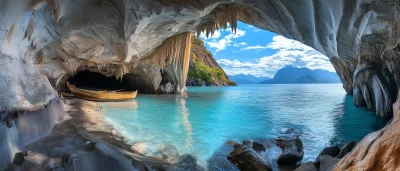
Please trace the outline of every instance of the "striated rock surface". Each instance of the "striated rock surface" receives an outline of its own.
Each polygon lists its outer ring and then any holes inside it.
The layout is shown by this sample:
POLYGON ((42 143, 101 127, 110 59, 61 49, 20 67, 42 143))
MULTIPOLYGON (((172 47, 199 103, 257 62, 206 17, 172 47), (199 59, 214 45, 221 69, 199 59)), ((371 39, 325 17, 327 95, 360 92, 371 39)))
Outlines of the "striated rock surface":
POLYGON ((13 160, 14 154, 18 152, 22 149, 27 145, 35 141, 48 135, 52 130, 57 121, 62 120, 64 115, 64 109, 62 103, 62 101, 57 98, 51 100, 49 104, 45 106, 42 110, 34 112, 17 113, 13 116, 16 118, 6 117, 7 121, 2 121, 0 125, 0 170, 4 170, 9 163, 13 160))
POLYGON ((150 170, 152 168, 140 162, 130 158, 119 152, 115 149, 104 143, 100 142, 95 142, 82 138, 81 135, 72 136, 72 135, 55 134, 29 145, 23 149, 25 151, 19 157, 17 152, 16 157, 18 156, 19 162, 14 161, 11 165, 8 166, 7 171, 28 170, 32 169, 43 170, 105 170, 150 170))
MULTIPOLYGON (((16 124, 10 128, 9 118, 16 118, 14 122, 25 121, 20 117, 23 112, 45 111, 45 107, 57 96, 54 89, 65 83, 66 77, 78 71, 87 70, 118 78, 130 72, 140 65, 156 65, 161 68, 168 68, 171 78, 152 87, 163 92, 182 93, 185 89, 186 77, 190 61, 190 39, 193 31, 205 31, 207 36, 220 27, 226 27, 228 22, 234 31, 237 19, 262 29, 269 30, 304 43, 323 53, 330 59, 340 78, 347 93, 354 94, 356 104, 376 111, 378 115, 389 118, 393 115, 393 122, 380 131, 371 134, 362 140, 349 155, 345 156, 333 170, 396 170, 400 168, 397 156, 400 123, 398 121, 400 99, 391 107, 398 92, 400 81, 400 36, 399 17, 400 5, 398 0, 359 0, 355 1, 315 0, 290 1, 286 0, 190 0, 186 1, 178 0, 167 1, 163 0, 111 0, 99 1, 83 0, 77 1, 45 0, 0 0, 0 7, 0 81, 0 112, 4 134, 14 131, 16 124)), ((40 127, 41 122, 30 120, 24 125, 40 127)), ((0 151, 12 151, 13 147, 6 145, 0 151)), ((25 136, 13 132, 14 140, 25 136)), ((47 118, 56 117, 57 113, 51 112, 47 118)), ((9 158, 8 153, 2 153, 1 158, 9 158)), ((148 81, 149 84, 158 83, 158 75, 156 81, 148 81)), ((31 138, 32 142, 41 136, 31 138)), ((146 80, 146 75, 139 74, 146 80)), ((152 72, 138 72, 147 74, 152 72)))

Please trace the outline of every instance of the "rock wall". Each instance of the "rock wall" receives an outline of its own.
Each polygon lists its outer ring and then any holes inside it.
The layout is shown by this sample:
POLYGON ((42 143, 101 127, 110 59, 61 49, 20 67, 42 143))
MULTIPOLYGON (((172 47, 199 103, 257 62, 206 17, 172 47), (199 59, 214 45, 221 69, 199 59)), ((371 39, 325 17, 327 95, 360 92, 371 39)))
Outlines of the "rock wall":
POLYGON ((7 124, 1 123, 0 126, 0 153, 1 151, 0 160, 0 170, 4 170, 9 163, 13 160, 15 153, 20 151, 23 147, 33 142, 50 134, 50 133, 57 121, 62 120, 64 115, 64 110, 62 102, 57 98, 53 98, 42 110, 35 112, 27 112, 16 114, 14 118, 7 120, 7 124))
MULTIPOLYGON (((363 138, 361 141, 351 153, 343 158, 333 169, 337 171, 346 170, 400 170, 399 160, 400 148, 399 143, 400 130, 399 132, 400 124, 400 100, 398 95, 397 100, 393 105, 393 119, 386 127, 378 131, 372 133, 363 138)), ((390 27, 391 27, 391 32, 386 40, 382 49, 379 54, 380 59, 384 61, 384 64, 393 76, 398 90, 400 83, 400 69, 398 69, 400 64, 400 38, 400 1, 396 1, 395 20, 390 27)), ((382 95, 382 88, 376 91, 382 95)))
POLYGON ((155 94, 174 94, 181 93, 186 89, 179 81, 178 75, 176 74, 174 64, 168 64, 162 68, 157 65, 153 63, 148 64, 139 64, 130 72, 124 76, 129 82, 131 87, 137 87, 140 93, 155 94))
MULTIPOLYGON (((77 1, 47 0, 0 0, 0 56, 2 60, 0 74, 0 111, 2 118, 8 118, 17 112, 42 110, 54 98, 56 93, 52 87, 59 87, 60 81, 65 80, 65 76, 73 73, 80 69, 86 69, 119 77, 135 69, 135 66, 156 64, 167 72, 159 72, 169 79, 155 79, 149 82, 163 92, 182 92, 185 88, 186 72, 189 64, 187 38, 178 35, 204 31, 208 35, 220 27, 227 27, 227 22, 234 31, 237 19, 265 30, 269 30, 304 43, 323 53, 330 59, 342 81, 344 89, 350 94, 354 94, 355 103, 375 110, 379 116, 390 117, 394 111, 392 124, 379 132, 373 134, 362 141, 367 143, 376 136, 374 150, 368 151, 368 146, 358 145, 358 149, 340 162, 338 168, 364 167, 379 170, 390 168, 398 168, 398 164, 386 155, 395 155, 397 140, 396 128, 400 127, 397 121, 399 110, 396 104, 391 111, 391 106, 395 101, 400 83, 399 42, 399 0, 358 0, 348 1, 326 0, 190 0, 186 1, 180 0, 107 0, 103 1, 81 0, 77 1), (362 162, 377 161, 376 165, 362 165, 362 162), (344 162, 352 160, 351 165, 344 162)), ((40 123, 29 121, 34 126, 40 123)), ((8 123, 3 119, 3 126, 8 123)))

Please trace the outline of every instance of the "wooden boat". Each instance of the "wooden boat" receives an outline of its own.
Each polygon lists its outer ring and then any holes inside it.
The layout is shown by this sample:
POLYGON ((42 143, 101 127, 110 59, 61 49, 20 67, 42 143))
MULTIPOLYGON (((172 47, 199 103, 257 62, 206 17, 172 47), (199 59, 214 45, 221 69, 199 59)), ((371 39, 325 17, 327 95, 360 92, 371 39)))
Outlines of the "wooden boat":
POLYGON ((87 100, 96 101, 121 101, 130 100, 136 97, 137 93, 137 89, 136 91, 98 91, 82 89, 76 87, 68 82, 67 81, 67 86, 70 90, 74 96, 87 100))

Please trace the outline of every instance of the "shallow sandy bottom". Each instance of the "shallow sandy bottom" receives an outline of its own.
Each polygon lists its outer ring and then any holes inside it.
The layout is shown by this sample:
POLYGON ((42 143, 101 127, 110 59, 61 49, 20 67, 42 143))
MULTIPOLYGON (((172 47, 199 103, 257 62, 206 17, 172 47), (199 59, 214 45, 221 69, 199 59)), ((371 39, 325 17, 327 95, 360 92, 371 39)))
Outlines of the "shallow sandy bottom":
MULTIPOLYGON (((105 120, 103 113, 104 110, 97 102, 84 100, 75 98, 68 94, 64 94, 64 107, 66 111, 66 116, 64 120, 55 126, 52 132, 54 133, 61 132, 66 132, 83 135, 85 138, 89 138, 91 141, 107 143, 126 155, 142 161, 148 161, 154 164, 169 164, 156 158, 152 158, 147 156, 143 156, 136 152, 131 149, 131 145, 124 143, 126 142, 124 139, 112 125, 108 124, 105 120)), ((111 103, 121 103, 119 102, 108 102, 111 103)))
POLYGON ((67 94, 65 94, 63 101, 66 112, 64 119, 55 125, 50 135, 36 141, 26 146, 22 150, 22 163, 15 162, 19 157, 10 165, 7 170, 25 170, 35 168, 42 170, 61 168, 61 170, 135 170, 171 169, 175 170, 175 165, 158 159, 141 155, 131 149, 131 146, 125 143, 124 138, 120 136, 118 132, 110 125, 106 123, 103 116, 101 107, 95 102, 88 101, 77 99, 67 94))

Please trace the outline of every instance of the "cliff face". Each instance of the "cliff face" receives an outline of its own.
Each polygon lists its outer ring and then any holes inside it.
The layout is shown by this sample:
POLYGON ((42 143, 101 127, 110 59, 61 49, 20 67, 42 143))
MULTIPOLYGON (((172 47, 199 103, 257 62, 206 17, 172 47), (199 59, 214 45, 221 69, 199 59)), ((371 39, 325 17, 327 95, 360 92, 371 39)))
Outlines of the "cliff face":
MULTIPOLYGON (((400 168, 396 155, 400 148, 398 141, 400 124, 399 105, 392 106, 398 94, 400 83, 400 26, 400 3, 394 0, 359 0, 355 1, 315 0, 290 1, 284 0, 254 0, 250 1, 232 0, 174 0, 170 1, 160 0, 113 0, 97 1, 87 0, 73 1, 51 0, 0 0, 0 7, 0 85, 0 113, 3 123, 13 122, 21 112, 42 110, 53 99, 57 99, 55 88, 60 87, 70 75, 78 71, 87 70, 109 76, 121 77, 125 74, 132 72, 141 77, 132 77, 132 81, 153 84, 153 90, 178 93, 184 91, 189 64, 191 33, 204 31, 208 35, 221 27, 227 27, 227 22, 234 31, 238 19, 244 22, 302 42, 326 55, 330 59, 340 78, 346 91, 354 96, 355 104, 375 110, 378 115, 389 118, 393 116, 393 122, 383 130, 373 134, 361 142, 355 151, 338 164, 337 170, 364 168, 376 170, 396 169, 400 168)), ((14 148, 5 142, 1 142, 0 147, 7 150, 14 148)), ((7 132, 9 128, 1 126, 0 131, 7 132)), ((3 161, 10 161, 12 157, 5 157, 3 161)), ((400 104, 400 99, 395 104, 400 104)))
POLYGON ((187 76, 186 86, 233 86, 237 84, 230 80, 229 79, 226 74, 213 57, 211 53, 206 49, 202 40, 196 37, 192 37, 191 57, 189 67, 188 78, 187 76))

